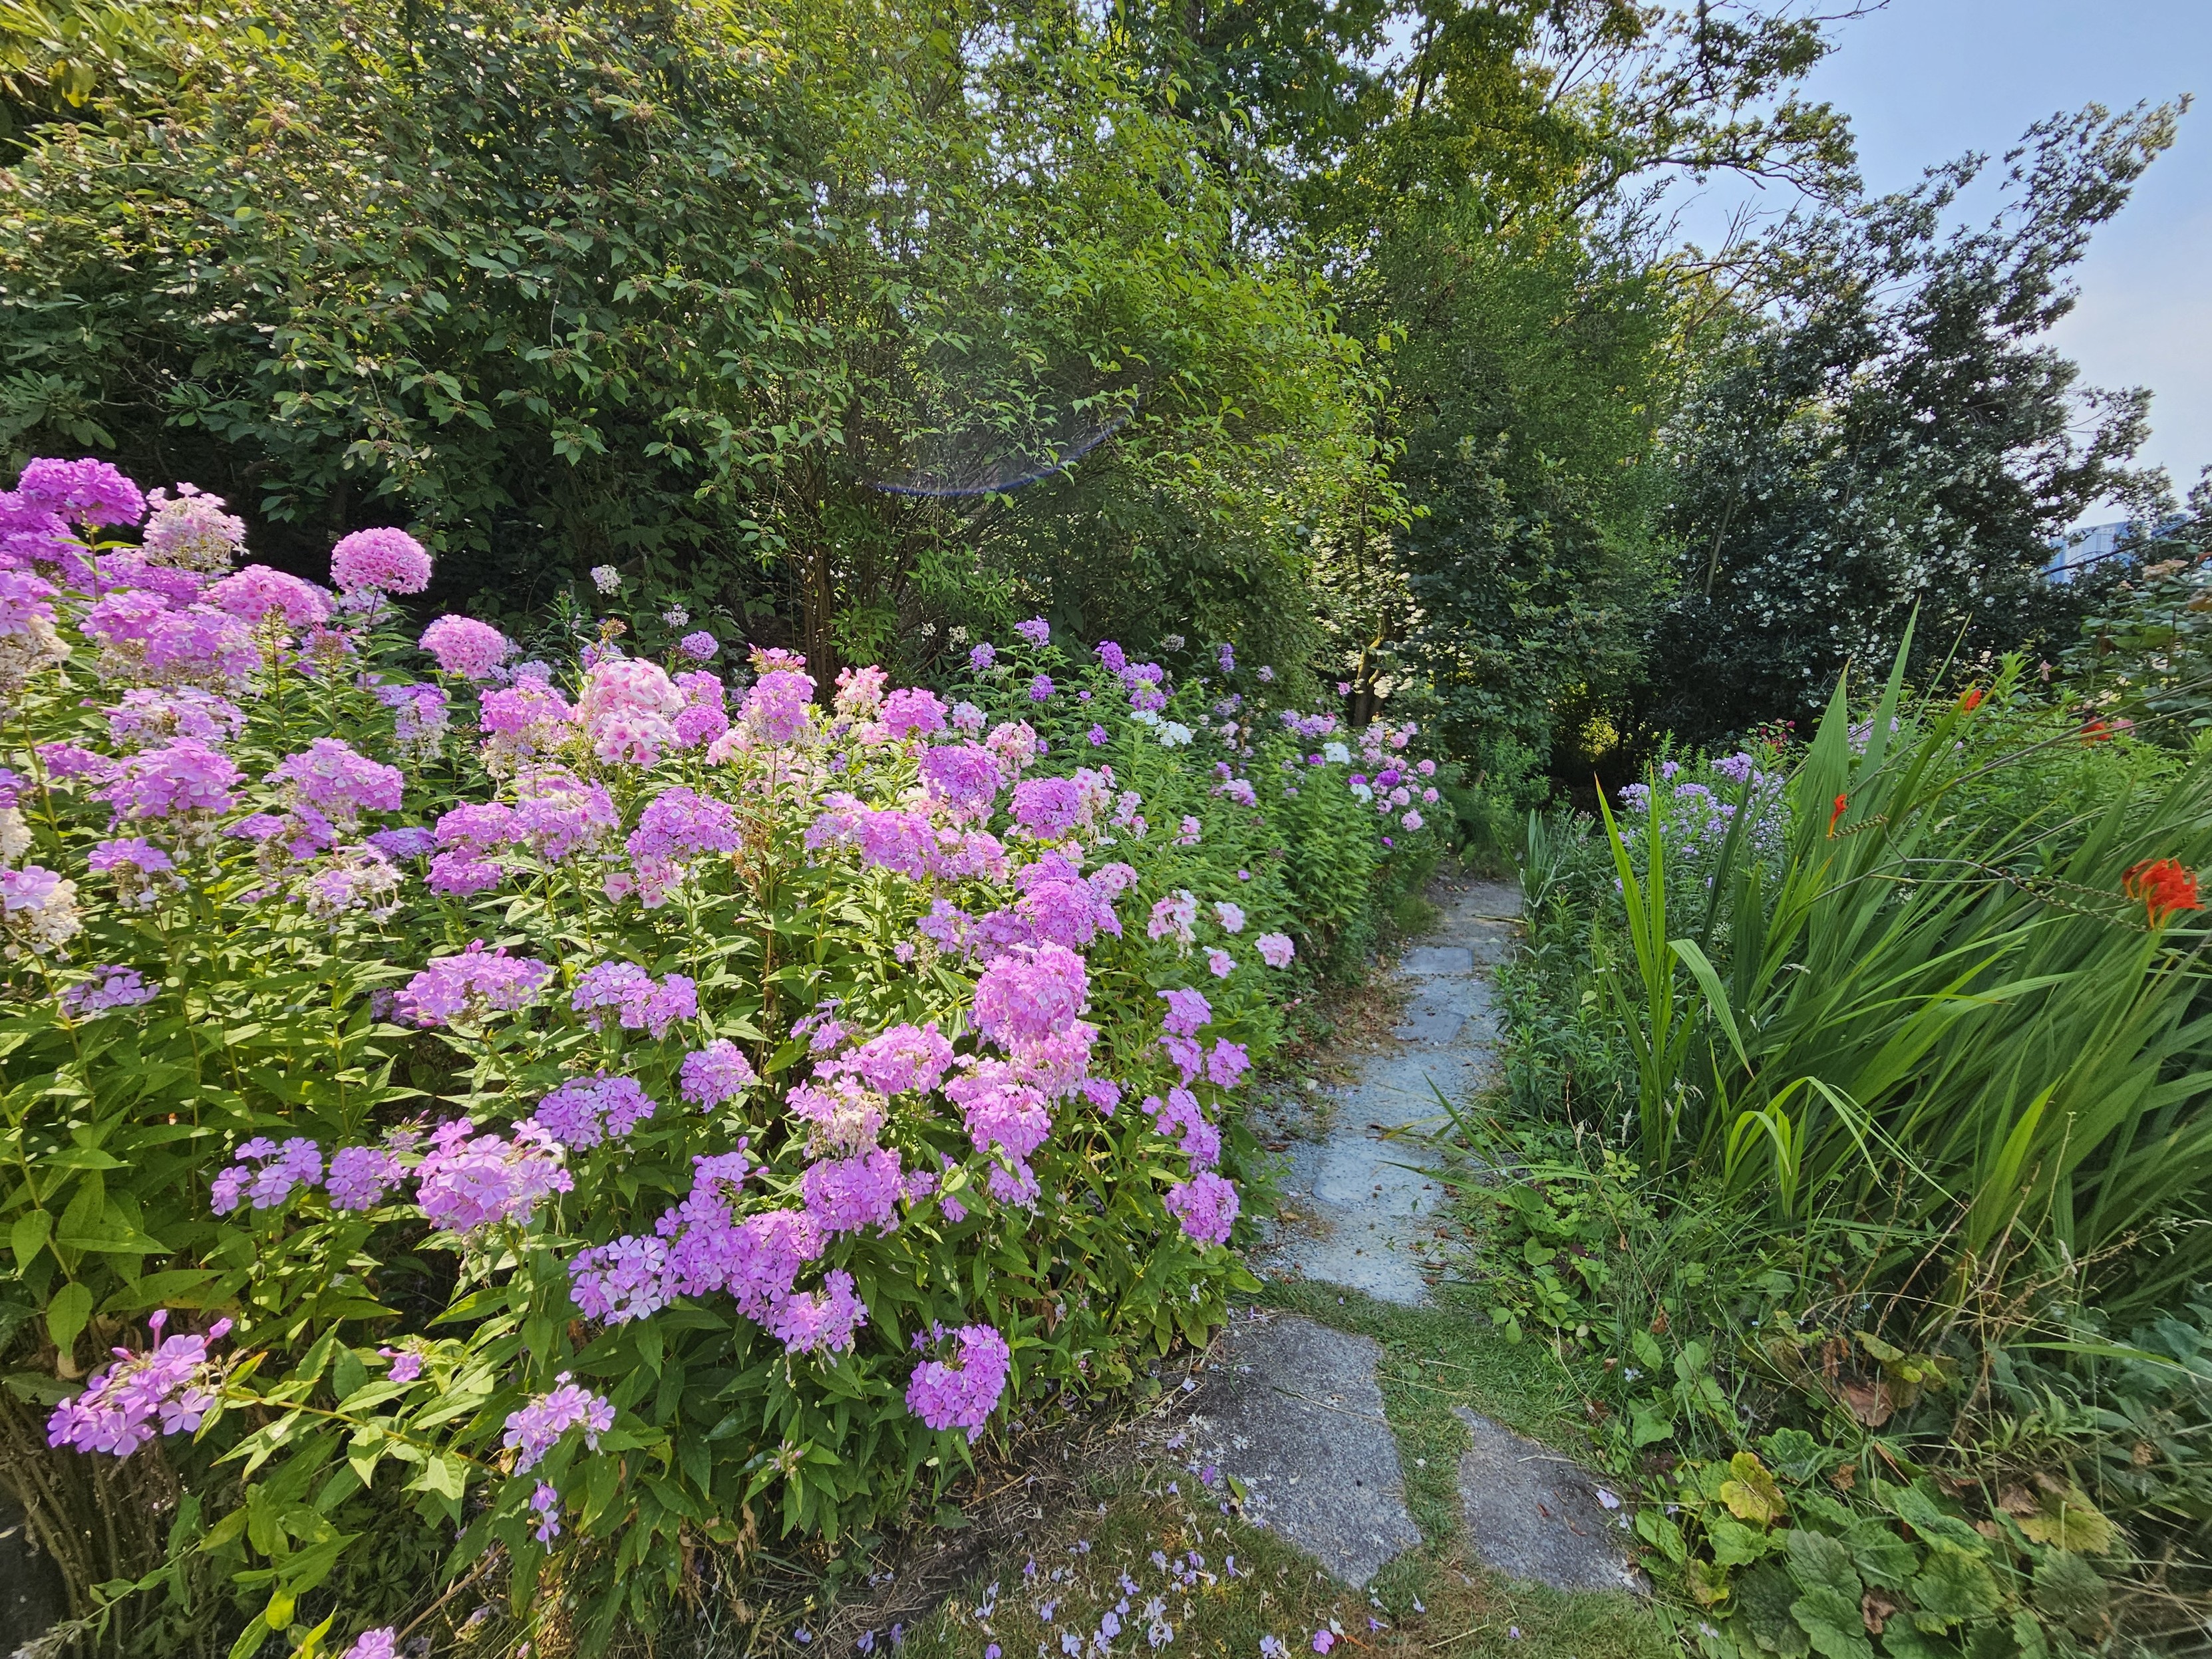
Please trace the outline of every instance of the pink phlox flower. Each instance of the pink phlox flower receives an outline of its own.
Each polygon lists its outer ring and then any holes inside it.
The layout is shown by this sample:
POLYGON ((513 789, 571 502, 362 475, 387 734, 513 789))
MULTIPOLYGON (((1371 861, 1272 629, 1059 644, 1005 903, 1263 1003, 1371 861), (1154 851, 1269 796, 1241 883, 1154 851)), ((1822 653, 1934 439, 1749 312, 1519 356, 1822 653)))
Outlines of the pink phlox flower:
POLYGON ((1168 1012, 1164 1018, 1164 1027, 1168 1032, 1184 1036, 1192 1036, 1212 1020, 1212 1012, 1209 1000, 1201 992, 1187 988, 1178 988, 1158 993, 1158 997, 1169 1004, 1168 1012))
POLYGON ((1179 1071, 1186 1085, 1195 1080, 1202 1072, 1204 1060, 1202 1046, 1194 1038, 1173 1034, 1164 1034, 1158 1041, 1179 1071))
POLYGON ((328 623, 332 613, 328 593, 313 584, 263 565, 249 565, 210 585, 204 594, 205 603, 249 624, 260 624, 274 617, 293 630, 317 627, 328 623))
POLYGON ((734 851, 744 844, 733 809, 727 802, 699 795, 687 787, 677 786, 662 792, 643 810, 637 827, 627 839, 626 847, 635 860, 679 863, 703 854, 734 851))
POLYGON ((540 1203, 553 1194, 573 1190, 573 1177, 561 1165, 550 1142, 529 1120, 517 1125, 512 1139, 495 1134, 471 1136, 472 1121, 465 1117, 444 1125, 434 1133, 432 1147, 417 1167, 417 1201, 427 1218, 441 1230, 465 1235, 501 1221, 526 1227, 540 1203))
POLYGON ((871 665, 842 669, 838 674, 833 706, 835 713, 842 719, 859 723, 874 719, 882 708, 889 678, 882 667, 871 665))
POLYGON ((1041 1039, 1078 1016, 1087 1004, 1088 980, 1082 957, 1062 945, 1048 944, 1017 948, 987 966, 976 986, 971 1018, 976 1030, 1004 1049, 1041 1039))
POLYGON ((1125 862, 1116 860, 1101 866, 1087 878, 1103 902, 1109 904, 1138 883, 1139 877, 1135 868, 1125 862))
POLYGON ((1082 1080, 1079 1086, 1083 1096, 1105 1116, 1114 1115, 1121 1098, 1122 1090, 1120 1084, 1109 1079, 1090 1078, 1082 1080))
POLYGON ((1002 782, 997 757, 988 750, 973 743, 936 746, 923 756, 919 768, 921 780, 930 796, 959 820, 987 817, 994 805, 1002 782))
POLYGON ((334 585, 349 594, 366 591, 386 593, 416 593, 425 590, 431 576, 432 561, 422 544, 403 529, 393 527, 374 527, 349 533, 332 547, 330 573, 334 585))
POLYGON ((654 1103, 634 1078, 610 1075, 603 1069, 590 1075, 568 1079, 544 1097, 530 1119, 550 1139, 573 1150, 585 1150, 625 1136, 636 1124, 654 1115, 654 1103))
POLYGON ((687 1054, 680 1066, 680 1091, 684 1098, 704 1110, 723 1104, 760 1080, 752 1066, 735 1043, 727 1039, 715 1039, 704 1048, 687 1054))
POLYGON ((116 819, 160 819, 188 813, 218 813, 229 810, 234 801, 232 788, 241 780, 240 769, 228 756, 196 739, 182 737, 161 747, 142 751, 118 763, 107 784, 97 793, 112 810, 116 819))
POLYGON ((792 1353, 848 1351, 853 1346, 857 1330, 867 1322, 867 1309, 856 1294, 853 1274, 838 1269, 826 1274, 820 1291, 788 1293, 775 1301, 765 1322, 767 1328, 792 1353))
POLYGON ((1170 937, 1180 949, 1187 950, 1194 939, 1194 927, 1197 914, 1197 899, 1188 890, 1179 890, 1153 904, 1147 928, 1148 937, 1157 939, 1170 937))
POLYGON ((352 825, 362 811, 396 811, 401 805, 403 781, 399 769, 368 760, 340 738, 314 738, 307 750, 286 757, 268 775, 269 782, 289 784, 294 799, 312 805, 341 825, 352 825))
POLYGON ((1044 751, 1042 741, 1027 722, 1008 721, 993 726, 982 743, 997 758, 1002 776, 1010 781, 1018 777, 1044 751))
POLYGON ((209 1347, 228 1333, 233 1322, 221 1319, 203 1335, 161 1336, 169 1316, 163 1309, 148 1321, 157 1346, 141 1356, 117 1347, 115 1364, 94 1371, 80 1394, 57 1405, 48 1419, 47 1444, 126 1458, 156 1436, 196 1432, 217 1402, 209 1347))
POLYGON ((1218 1174, 1207 1171, 1194 1175, 1190 1181, 1171 1188, 1163 1201, 1168 1212, 1176 1217, 1185 1234, 1200 1244, 1225 1244, 1240 1209, 1235 1186, 1218 1174))
POLYGON ((1210 972, 1217 978, 1225 979, 1234 971, 1235 960, 1229 952, 1218 947, 1206 947, 1205 953, 1210 972))
POLYGON ((1212 907, 1218 922, 1224 931, 1233 934, 1241 933, 1246 924, 1246 915, 1242 907, 1231 901, 1215 901, 1212 907))
POLYGON ((524 1473, 537 1466, 571 1428, 581 1428, 586 1446, 596 1450, 600 1435, 612 1430, 616 1414, 611 1402, 574 1384, 569 1372, 558 1373, 555 1389, 507 1416, 502 1446, 517 1452, 516 1473, 524 1473))
POLYGON ((854 1231, 871 1226, 888 1229, 896 1223, 896 1206, 902 1193, 902 1170, 897 1152, 878 1146, 844 1159, 817 1161, 809 1165, 801 1176, 800 1189, 807 1211, 827 1233, 854 1231))
POLYGON ((951 1333, 957 1351, 951 1360, 928 1359, 918 1365, 910 1379, 906 1397, 908 1409, 933 1431, 965 1430, 971 1444, 979 1436, 1004 1394, 1011 1366, 1011 1351, 1004 1337, 989 1325, 969 1325, 951 1333))
POLYGON ((1202 837, 1202 827, 1199 819, 1193 816, 1186 815, 1181 818, 1179 832, 1176 839, 1176 845, 1188 846, 1199 844, 1202 837))
POLYGON ((981 734, 985 727, 986 717, 982 710, 973 702, 963 700, 955 704, 950 713, 949 720, 951 728, 973 735, 981 734))
POLYGON ((58 591, 52 584, 29 573, 18 570, 0 570, 0 637, 19 637, 33 634, 35 627, 51 628, 57 617, 51 602, 58 591))
POLYGON ((22 470, 14 492, 28 510, 51 514, 88 530, 112 526, 136 526, 145 516, 146 501, 138 487, 110 463, 89 458, 70 462, 48 457, 30 460, 22 470))
POLYGON ((997 1148, 1017 1159, 1025 1158, 1042 1146, 1050 1133, 1051 1121, 1046 1092, 1025 1081, 1006 1062, 988 1060, 977 1064, 969 1073, 950 1079, 944 1086, 945 1094, 961 1108, 972 1143, 980 1152, 997 1148))
POLYGON ((454 613, 434 619, 420 638, 421 648, 431 655, 444 672, 471 681, 488 680, 512 653, 512 645, 499 630, 480 621, 454 613))
POLYGON ((574 710, 558 692, 544 684, 525 680, 509 687, 485 691, 478 704, 478 726, 501 757, 529 757, 554 745, 574 720, 574 710))
POLYGON ((935 1091, 954 1062, 952 1048, 933 1024, 921 1027, 902 1023, 867 1041, 839 1063, 859 1073, 874 1091, 884 1096, 935 1091))
POLYGON ((463 954, 433 959, 401 989, 394 1000, 393 1016, 397 1022, 430 1028, 459 1021, 478 1023, 488 1012, 515 1012, 533 1003, 555 975, 550 965, 532 958, 509 957, 505 946, 488 950, 481 939, 471 942, 463 954))
POLYGON ((1255 949, 1267 965, 1279 969, 1287 966, 1295 956, 1295 945, 1288 936, 1278 932, 1258 935, 1255 941, 1255 949))

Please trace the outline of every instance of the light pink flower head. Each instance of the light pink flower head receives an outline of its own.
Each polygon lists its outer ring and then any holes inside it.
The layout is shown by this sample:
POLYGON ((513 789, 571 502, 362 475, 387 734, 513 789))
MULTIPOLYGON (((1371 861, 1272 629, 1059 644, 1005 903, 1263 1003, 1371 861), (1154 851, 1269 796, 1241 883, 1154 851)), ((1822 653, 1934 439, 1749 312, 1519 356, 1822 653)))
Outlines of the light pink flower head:
POLYGON ((511 645, 497 629, 473 618, 451 614, 437 617, 426 629, 420 641, 422 648, 432 655, 444 672, 471 680, 485 680, 508 658, 511 645))
POLYGON ((431 572, 431 557, 420 542, 405 531, 394 527, 376 527, 352 532, 339 540, 332 549, 331 568, 332 582, 342 591, 349 593, 369 591, 393 593, 416 593, 427 587, 431 572))

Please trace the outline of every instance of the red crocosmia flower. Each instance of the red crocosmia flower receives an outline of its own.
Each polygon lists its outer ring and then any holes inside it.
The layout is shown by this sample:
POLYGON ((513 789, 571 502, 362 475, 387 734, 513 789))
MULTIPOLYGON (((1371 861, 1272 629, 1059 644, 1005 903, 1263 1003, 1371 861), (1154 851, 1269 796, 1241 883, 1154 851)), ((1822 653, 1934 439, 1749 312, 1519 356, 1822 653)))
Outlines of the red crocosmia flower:
POLYGON ((1970 687, 1960 696, 1958 702, 1959 712, 1962 714, 1970 713, 1979 707, 1985 696, 1983 689, 1977 685, 1970 687))
POLYGON ((1827 829, 1828 838, 1834 838, 1837 825, 1847 809, 1847 795, 1840 793, 1835 797, 1827 829))
POLYGON ((2097 743, 2109 741, 2115 734, 2102 719, 2093 719, 2086 723, 2081 729, 2080 736, 2084 743, 2097 743))
POLYGON ((2176 859, 2164 858, 2139 862, 2126 872, 2122 884, 2124 894, 2144 903, 2151 925, 2160 926, 2177 913, 2203 909, 2197 875, 2176 859))

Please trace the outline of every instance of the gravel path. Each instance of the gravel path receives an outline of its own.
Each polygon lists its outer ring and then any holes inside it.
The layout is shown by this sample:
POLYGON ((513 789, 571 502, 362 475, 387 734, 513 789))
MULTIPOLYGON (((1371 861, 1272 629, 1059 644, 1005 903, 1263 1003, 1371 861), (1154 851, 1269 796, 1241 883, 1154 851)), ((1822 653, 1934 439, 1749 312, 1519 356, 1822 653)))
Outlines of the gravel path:
POLYGON ((1439 883, 1429 895, 1443 912, 1435 927, 1407 951, 1395 972, 1410 994, 1404 1016, 1387 1045, 1358 1059, 1352 1084, 1334 1091, 1329 1133, 1293 1145, 1284 1183, 1284 1210, 1251 1262, 1263 1277, 1322 1279, 1407 1306, 1421 1304, 1441 1264, 1438 1227, 1448 1191, 1423 1172, 1437 1162, 1425 1136, 1446 1121, 1442 1097, 1458 1103, 1491 1079, 1497 1030, 1488 975, 1511 945, 1520 911, 1520 890, 1513 884, 1468 880, 1439 883))

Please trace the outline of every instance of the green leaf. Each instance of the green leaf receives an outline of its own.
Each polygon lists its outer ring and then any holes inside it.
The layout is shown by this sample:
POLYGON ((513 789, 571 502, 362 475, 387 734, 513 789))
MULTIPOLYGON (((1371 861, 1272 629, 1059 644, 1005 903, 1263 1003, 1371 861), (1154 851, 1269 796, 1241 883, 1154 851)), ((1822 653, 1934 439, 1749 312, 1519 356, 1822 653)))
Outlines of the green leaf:
POLYGON ((1789 1566, 1792 1577, 1808 1592, 1818 1588, 1828 1588, 1856 1606, 1863 1588, 1844 1543, 1825 1534, 1798 1527, 1790 1531, 1787 1537, 1789 1566))
POLYGON ((1796 1429, 1782 1429, 1765 1436, 1759 1443, 1770 1466, 1778 1474, 1793 1481, 1802 1482, 1809 1480, 1829 1461, 1832 1454, 1808 1432, 1796 1429))
POLYGON ((52 1231, 53 1218, 51 1213, 42 1209, 33 1209, 18 1217, 10 1228, 10 1244, 19 1271, 26 1271, 46 1244, 52 1231))
POLYGON ((1707 1521, 1707 1534, 1716 1564, 1725 1566, 1747 1565, 1759 1560, 1769 1553, 1770 1535, 1763 1529, 1749 1527, 1724 1515, 1713 1516, 1707 1521))
POLYGON ((1778 1659, 1802 1659, 1812 1650, 1810 1638, 1790 1609, 1797 1594, 1790 1577, 1778 1563, 1768 1561, 1753 1569, 1737 1582, 1735 1595, 1739 1615, 1760 1650, 1778 1656, 1778 1659))
POLYGON ((92 1315, 94 1299, 89 1289, 80 1281, 72 1281, 64 1285, 48 1305, 46 1316, 48 1333, 58 1350, 68 1355, 92 1315))
POLYGON ((2109 1627, 2110 1587, 2100 1573, 2082 1556, 2060 1548, 2045 1552, 2034 1570, 2032 1599, 2041 1612, 2086 1641, 2100 1641, 2109 1627))
POLYGON ((1868 1516, 1853 1518, 1844 1536, 1855 1566, 1864 1581, 1886 1589, 1902 1589, 1919 1565, 1919 1552, 1880 1521, 1868 1516))
POLYGON ((1989 1616, 2003 1605, 2003 1593, 1986 1561, 1940 1544, 1931 1549, 1923 1571, 1911 1580, 1909 1589, 1916 1608, 1914 1621, 1922 1631, 1944 1631, 1957 1624, 1989 1616))
POLYGON ((1964 1520, 1946 1512, 1923 1481, 1903 1486, 1877 1482, 1877 1497, 1925 1540, 1943 1542, 1970 1556, 1987 1556, 1989 1543, 1964 1520))
POLYGON ((1874 1650, 1866 1632, 1858 1601, 1824 1583, 1810 1589, 1791 1603, 1791 1614, 1806 1632, 1812 1647, 1826 1659, 1874 1659, 1874 1650))

